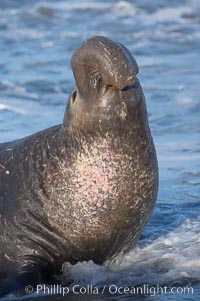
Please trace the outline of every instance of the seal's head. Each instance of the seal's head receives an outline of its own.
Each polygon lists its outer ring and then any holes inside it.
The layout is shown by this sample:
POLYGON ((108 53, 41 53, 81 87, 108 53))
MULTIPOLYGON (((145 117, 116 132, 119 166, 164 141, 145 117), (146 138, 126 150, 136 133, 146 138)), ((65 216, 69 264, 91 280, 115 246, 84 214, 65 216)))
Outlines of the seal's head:
POLYGON ((96 36, 86 41, 80 48, 76 50, 71 60, 72 68, 76 82, 76 85, 69 98, 68 104, 63 124, 72 132, 76 129, 82 132, 90 132, 106 134, 118 131, 120 132, 128 126, 130 131, 130 122, 133 118, 136 107, 140 101, 143 94, 138 79, 135 77, 138 72, 138 65, 127 48, 120 44, 112 41, 107 38, 100 36, 96 36))

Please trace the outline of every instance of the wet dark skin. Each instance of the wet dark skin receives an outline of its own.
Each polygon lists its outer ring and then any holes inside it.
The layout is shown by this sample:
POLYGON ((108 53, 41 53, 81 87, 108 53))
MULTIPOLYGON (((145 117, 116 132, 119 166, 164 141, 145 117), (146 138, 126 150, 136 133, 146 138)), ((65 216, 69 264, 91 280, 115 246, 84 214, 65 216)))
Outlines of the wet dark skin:
POLYGON ((13 142, 0 144, 0 217, 1 221, 0 234, 0 285, 2 294, 25 288, 27 284, 35 286, 39 283, 52 282, 51 276, 59 273, 63 262, 68 261, 72 263, 87 260, 100 264, 122 252, 126 252, 136 243, 150 216, 157 196, 158 182, 158 171, 156 154, 148 123, 145 99, 137 76, 138 70, 137 64, 127 48, 104 37, 97 36, 86 41, 74 54, 71 60, 71 64, 76 84, 69 98, 63 123, 30 136, 13 142))

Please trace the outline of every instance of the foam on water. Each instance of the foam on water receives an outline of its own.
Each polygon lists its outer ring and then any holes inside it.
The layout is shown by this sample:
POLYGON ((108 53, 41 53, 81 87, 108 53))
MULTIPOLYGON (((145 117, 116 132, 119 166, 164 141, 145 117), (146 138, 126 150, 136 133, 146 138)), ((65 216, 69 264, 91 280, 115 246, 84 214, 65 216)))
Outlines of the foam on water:
POLYGON ((187 219, 181 223, 181 225, 171 231, 166 235, 162 235, 153 241, 140 241, 139 245, 124 256, 118 257, 115 261, 109 262, 109 261, 102 266, 95 265, 92 261, 88 262, 78 263, 75 265, 71 265, 67 263, 63 265, 64 273, 67 279, 73 279, 73 286, 75 282, 81 285, 93 284, 92 285, 101 287, 105 284, 110 284, 114 283, 118 286, 136 286, 146 282, 150 285, 163 285, 176 283, 179 282, 199 280, 200 276, 200 262, 196 260, 200 253, 200 246, 199 229, 200 215, 196 220, 187 219))
POLYGON ((177 100, 177 104, 181 106, 194 106, 199 105, 199 102, 198 101, 187 97, 182 97, 184 98, 178 98, 177 100))
POLYGON ((6 110, 18 113, 24 115, 27 113, 24 109, 22 109, 18 108, 3 104, 0 103, 0 110, 6 110))
POLYGON ((107 9, 111 7, 112 3, 109 2, 105 3, 98 1, 93 2, 91 1, 84 1, 82 2, 78 1, 74 1, 70 3, 64 2, 59 2, 58 4, 50 3, 52 4, 47 3, 42 5, 44 5, 57 9, 69 11, 76 10, 86 10, 90 9, 95 10, 102 10, 107 9))
POLYGON ((136 15, 138 11, 138 10, 133 3, 132 3, 125 1, 119 1, 113 8, 112 6, 112 10, 113 12, 116 16, 125 18, 126 17, 132 17, 136 15))
POLYGON ((172 21, 176 20, 176 22, 185 22, 184 18, 184 14, 190 13, 192 12, 192 8, 188 6, 187 6, 180 7, 167 7, 159 9, 154 13, 151 16, 152 23, 153 22, 161 22, 172 21))
MULTIPOLYGON (((200 242, 199 233, 200 215, 193 219, 186 219, 174 216, 175 220, 174 227, 169 233, 162 235, 155 239, 141 239, 137 247, 133 248, 130 252, 125 255, 120 255, 114 260, 108 261, 101 266, 95 264, 91 261, 85 262, 80 262, 74 265, 67 263, 63 263, 63 284, 71 282, 68 286, 70 288, 77 284, 85 287, 89 285, 101 288, 105 285, 109 285, 113 284, 119 287, 128 287, 139 286, 143 284, 151 286, 159 285, 168 287, 179 284, 190 285, 194 282, 200 280, 200 263, 197 259, 200 254, 200 242)), ((25 297, 16 298, 14 295, 10 295, 1 300, 23 300, 25 297)), ((30 297, 38 297, 43 295, 34 293, 30 297)), ((153 236, 157 233, 152 233, 153 236)))

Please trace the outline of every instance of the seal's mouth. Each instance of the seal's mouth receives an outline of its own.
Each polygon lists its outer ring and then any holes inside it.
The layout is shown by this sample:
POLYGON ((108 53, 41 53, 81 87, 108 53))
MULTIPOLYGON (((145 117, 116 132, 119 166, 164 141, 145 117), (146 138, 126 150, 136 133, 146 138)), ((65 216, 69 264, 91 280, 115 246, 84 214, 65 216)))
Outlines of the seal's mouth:
POLYGON ((121 91, 127 91, 133 89, 134 89, 135 85, 135 84, 131 85, 129 85, 125 86, 122 90, 121 88, 121 91))
POLYGON ((69 98, 68 104, 69 104, 70 109, 68 110, 76 115, 79 114, 86 114, 90 113, 95 112, 96 116, 102 114, 106 114, 109 112, 110 115, 115 113, 123 119, 124 119, 135 109, 135 105, 139 103, 142 92, 141 87, 137 78, 135 79, 134 84, 125 86, 121 89, 112 85, 104 85, 101 81, 101 86, 97 84, 97 81, 95 81, 96 89, 98 89, 97 94, 94 88, 93 93, 88 92, 87 96, 83 97, 81 92, 77 86, 75 86, 69 98))

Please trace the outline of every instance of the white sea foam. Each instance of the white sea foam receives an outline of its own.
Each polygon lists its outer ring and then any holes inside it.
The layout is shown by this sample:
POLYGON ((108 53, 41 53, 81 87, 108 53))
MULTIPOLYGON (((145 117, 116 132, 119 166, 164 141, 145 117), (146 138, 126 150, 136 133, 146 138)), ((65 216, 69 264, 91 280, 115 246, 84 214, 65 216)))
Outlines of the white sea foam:
POLYGON ((119 1, 115 6, 114 4, 113 10, 112 8, 113 13, 120 17, 125 17, 134 16, 138 11, 136 7, 131 3, 127 1, 119 1))
POLYGON ((17 85, 10 81, 5 81, 7 80, 0 82, 0 86, 13 92, 20 93, 25 93, 27 92, 25 88, 26 87, 24 87, 17 85))
POLYGON ((15 106, 5 105, 7 104, 1 104, 0 102, 0 111, 2 111, 6 110, 14 112, 19 114, 24 115, 27 113, 26 110, 19 108, 15 106))
POLYGON ((44 42, 41 44, 42 48, 49 48, 54 46, 55 45, 53 41, 48 41, 44 42))
MULTIPOLYGON (((113 6, 112 7, 112 13, 118 17, 125 17, 129 18, 124 22, 127 24, 132 23, 136 21, 141 23, 145 25, 145 26, 149 24, 150 25, 156 24, 159 22, 163 23, 164 22, 172 22, 176 21, 176 23, 184 23, 189 21, 183 17, 185 14, 189 14, 193 11, 191 7, 186 5, 182 7, 179 6, 175 7, 166 7, 158 9, 154 12, 150 13, 145 10, 147 9, 143 9, 136 6, 137 5, 126 1, 119 1, 113 6), (134 20, 133 20, 128 17, 134 17, 134 20)), ((157 30, 155 30, 154 34, 156 33, 161 35, 162 37, 163 31, 164 30, 160 30, 157 26, 157 30)))
MULTIPOLYGON (((107 261, 104 265, 97 265, 92 261, 84 262, 80 262, 74 265, 67 263, 63 263, 63 279, 68 282, 72 281, 69 288, 76 284, 83 286, 92 285, 98 287, 102 287, 105 285, 114 284, 117 286, 138 286, 143 284, 164 286, 165 285, 171 285, 178 282, 199 280, 200 276, 200 261, 198 260, 200 251, 200 240, 199 236, 200 226, 200 216, 196 219, 185 219, 181 224, 180 219, 174 224, 180 224, 167 234, 161 236, 153 241, 149 240, 140 241, 138 245, 125 255, 121 255, 111 262, 107 261)), ((22 300, 27 297, 17 298, 10 295, 5 298, 0 300, 22 300)), ((38 296, 34 292, 31 297, 38 296)))
POLYGON ((74 279, 72 284, 77 283, 83 285, 92 284, 100 287, 105 284, 114 283, 117 285, 139 285, 145 283, 153 285, 159 284, 162 285, 175 282, 175 281, 194 280, 198 280, 200 277, 200 263, 198 260, 200 249, 200 240, 199 236, 200 224, 199 226, 200 216, 197 220, 187 219, 179 226, 167 234, 153 241, 142 243, 125 255, 116 259, 116 261, 110 263, 109 261, 102 266, 98 266, 91 261, 87 262, 79 263, 75 265, 71 265, 67 263, 63 265, 64 272, 63 272, 67 279, 74 279))
POLYGON ((195 100, 188 97, 181 97, 183 98, 178 98, 176 101, 178 105, 183 106, 189 107, 192 106, 196 106, 198 103, 199 102, 195 100))
POLYGON ((0 103, 0 110, 7 110, 9 108, 5 105, 0 103))
POLYGON ((154 22, 159 21, 163 22, 164 21, 172 21, 176 20, 177 21, 181 21, 182 18, 185 13, 190 13, 192 10, 193 9, 188 6, 181 6, 183 7, 177 6, 179 7, 167 7, 159 9, 154 13, 151 16, 151 17, 154 22))
POLYGON ((86 9, 99 10, 106 9, 110 8, 112 4, 108 2, 109 3, 104 3, 96 1, 95 2, 89 1, 83 2, 77 1, 79 2, 73 1, 75 2, 68 2, 60 1, 57 3, 52 3, 44 2, 38 3, 40 4, 36 6, 37 9, 43 7, 56 9, 55 10, 69 11, 78 10, 88 10, 86 9))

